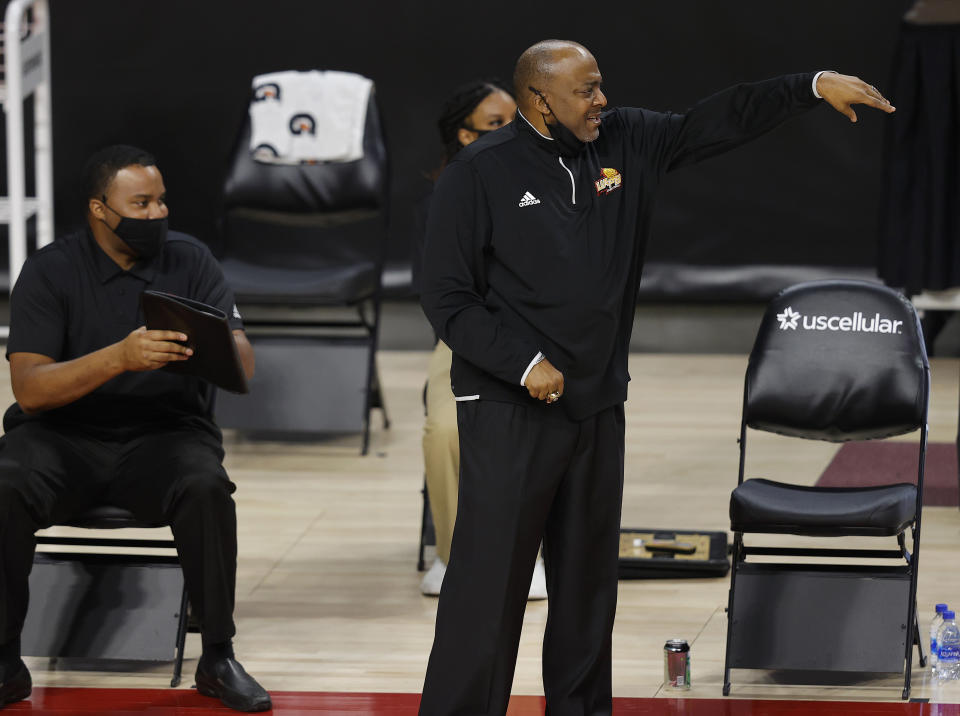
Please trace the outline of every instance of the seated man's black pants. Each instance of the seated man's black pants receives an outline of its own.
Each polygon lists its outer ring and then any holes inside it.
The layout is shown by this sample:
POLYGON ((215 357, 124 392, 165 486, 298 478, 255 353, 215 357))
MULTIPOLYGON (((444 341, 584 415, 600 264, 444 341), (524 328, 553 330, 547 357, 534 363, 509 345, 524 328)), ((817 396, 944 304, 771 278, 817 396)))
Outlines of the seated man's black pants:
POLYGON ((231 496, 235 489, 221 463, 224 454, 219 437, 212 432, 192 426, 166 426, 126 440, 106 440, 73 428, 54 428, 38 422, 22 423, 0 439, 0 643, 7 643, 19 636, 28 607, 28 578, 32 565, 36 530, 65 521, 96 505, 110 505, 130 510, 139 520, 171 525, 193 612, 201 627, 203 645, 228 642, 235 632, 233 617, 237 549, 235 505, 231 496))

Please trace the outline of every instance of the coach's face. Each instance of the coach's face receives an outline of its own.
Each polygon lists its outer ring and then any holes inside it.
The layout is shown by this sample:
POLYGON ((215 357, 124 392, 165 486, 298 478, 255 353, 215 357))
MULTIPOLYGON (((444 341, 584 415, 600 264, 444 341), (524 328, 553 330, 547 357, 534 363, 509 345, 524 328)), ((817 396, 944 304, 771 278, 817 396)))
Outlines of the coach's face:
POLYGON ((590 142, 598 139, 601 123, 600 114, 608 102, 601 89, 602 79, 596 60, 591 54, 582 48, 576 48, 566 53, 554 66, 552 74, 547 83, 546 99, 557 121, 561 122, 583 142, 590 142))
POLYGON ((88 209, 91 217, 110 231, 101 234, 101 238, 115 252, 129 259, 151 258, 159 252, 167 233, 166 219, 169 213, 166 203, 166 192, 161 174, 156 166, 130 165, 119 170, 111 181, 102 197, 91 197, 88 201, 88 209))
POLYGON ((138 219, 156 219, 168 217, 169 211, 166 202, 166 191, 159 169, 155 166, 130 165, 119 170, 111 181, 103 197, 89 199, 89 209, 93 216, 106 224, 110 229, 115 229, 123 218, 138 219))

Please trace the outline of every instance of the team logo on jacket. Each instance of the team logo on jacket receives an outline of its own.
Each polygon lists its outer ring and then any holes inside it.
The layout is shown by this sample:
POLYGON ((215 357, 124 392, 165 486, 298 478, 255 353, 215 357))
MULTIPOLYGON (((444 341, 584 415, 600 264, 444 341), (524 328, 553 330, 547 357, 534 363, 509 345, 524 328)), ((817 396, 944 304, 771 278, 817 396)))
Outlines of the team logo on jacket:
POLYGON ((316 134, 316 121, 311 115, 303 113, 294 115, 291 119, 289 125, 290 131, 294 134, 298 135, 305 132, 312 135, 316 134))
POLYGON ((622 185, 622 177, 619 171, 613 168, 602 168, 602 177, 595 182, 596 191, 598 195, 607 194, 618 188, 622 185))

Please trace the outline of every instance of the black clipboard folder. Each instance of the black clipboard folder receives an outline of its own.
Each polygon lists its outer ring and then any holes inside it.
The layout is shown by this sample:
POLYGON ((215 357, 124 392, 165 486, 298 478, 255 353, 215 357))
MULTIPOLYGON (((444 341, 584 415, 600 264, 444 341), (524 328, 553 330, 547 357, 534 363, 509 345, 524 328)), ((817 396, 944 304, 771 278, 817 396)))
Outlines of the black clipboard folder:
POLYGON ((233 393, 249 393, 246 377, 226 314, 218 308, 193 300, 154 290, 146 290, 141 295, 140 300, 147 330, 166 330, 182 332, 189 337, 185 344, 194 351, 189 360, 172 362, 162 369, 176 373, 197 376, 233 393))

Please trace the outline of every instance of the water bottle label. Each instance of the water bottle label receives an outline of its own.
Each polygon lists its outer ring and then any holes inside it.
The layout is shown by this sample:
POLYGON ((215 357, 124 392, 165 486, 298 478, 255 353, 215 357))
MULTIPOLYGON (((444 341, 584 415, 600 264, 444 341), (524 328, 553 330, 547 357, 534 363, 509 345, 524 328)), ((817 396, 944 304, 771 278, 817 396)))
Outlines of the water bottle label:
POLYGON ((935 637, 930 639, 930 654, 937 654, 938 652, 937 641, 935 637))
POLYGON ((941 662, 947 661, 950 662, 960 662, 960 645, 955 646, 953 645, 941 645, 939 649, 938 658, 941 662))

